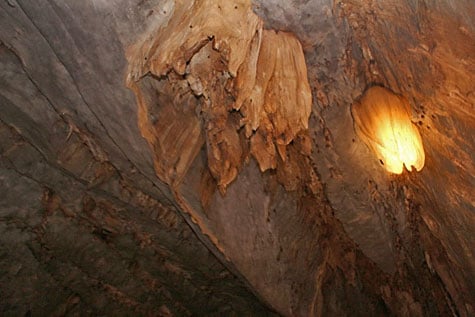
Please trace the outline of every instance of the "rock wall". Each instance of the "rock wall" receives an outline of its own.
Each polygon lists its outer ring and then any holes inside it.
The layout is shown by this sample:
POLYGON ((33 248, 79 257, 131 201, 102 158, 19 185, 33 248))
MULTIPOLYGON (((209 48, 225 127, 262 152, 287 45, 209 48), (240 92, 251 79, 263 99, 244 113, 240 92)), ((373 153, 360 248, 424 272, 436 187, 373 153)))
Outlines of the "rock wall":
POLYGON ((470 1, 277 1, 242 1, 36 1, 0 1, 0 184, 1 188, 0 217, 0 312, 13 315, 137 314, 142 315, 254 315, 319 316, 334 315, 469 316, 474 314, 475 266, 474 138, 474 113, 475 5, 470 1), (408 99, 412 120, 422 136, 426 157, 425 167, 418 173, 389 174, 355 131, 350 107, 370 85, 381 85, 408 99))

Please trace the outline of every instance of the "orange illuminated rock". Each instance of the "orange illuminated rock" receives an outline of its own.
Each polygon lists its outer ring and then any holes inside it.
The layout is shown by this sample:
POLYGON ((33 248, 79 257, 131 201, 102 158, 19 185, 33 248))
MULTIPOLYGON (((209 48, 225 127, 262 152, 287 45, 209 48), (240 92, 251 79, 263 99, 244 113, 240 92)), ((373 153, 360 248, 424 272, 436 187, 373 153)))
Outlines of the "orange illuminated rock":
POLYGON ((355 121, 355 125, 357 133, 363 140, 374 152, 381 161, 387 171, 397 174, 402 174, 404 166, 411 172, 413 166, 418 172, 423 168, 425 160, 425 156, 421 137, 418 130, 411 121, 410 116, 410 107, 408 101, 404 98, 393 93, 386 88, 375 86, 367 90, 361 99, 352 105, 352 114, 355 121))

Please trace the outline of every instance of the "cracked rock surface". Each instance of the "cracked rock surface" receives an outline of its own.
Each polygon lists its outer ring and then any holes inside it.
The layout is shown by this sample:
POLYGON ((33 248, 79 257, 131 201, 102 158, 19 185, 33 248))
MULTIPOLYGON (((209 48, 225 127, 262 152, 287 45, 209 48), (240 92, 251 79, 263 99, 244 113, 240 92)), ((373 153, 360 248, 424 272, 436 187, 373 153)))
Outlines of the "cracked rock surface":
POLYGON ((0 0, 0 314, 8 316, 119 315, 170 316, 351 316, 355 315, 440 316, 471 316, 475 314, 475 164, 475 90, 475 4, 471 1, 357 1, 303 0, 240 1, 120 0, 108 1, 0 0), (384 86, 408 100, 412 124, 419 130, 425 148, 425 167, 418 173, 389 174, 355 131, 350 106, 372 85, 384 86))

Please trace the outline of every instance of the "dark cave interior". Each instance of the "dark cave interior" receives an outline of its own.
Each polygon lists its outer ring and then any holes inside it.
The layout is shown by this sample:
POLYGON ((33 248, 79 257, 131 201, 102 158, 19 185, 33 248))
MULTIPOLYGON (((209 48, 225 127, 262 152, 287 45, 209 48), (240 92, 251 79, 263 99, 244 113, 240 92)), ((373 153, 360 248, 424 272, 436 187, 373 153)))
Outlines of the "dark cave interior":
POLYGON ((475 316, 475 3, 471 0, 252 0, 88 0, 0 1, 0 315, 5 316, 243 316, 475 316), (412 140, 411 161, 381 155, 403 147, 402 140, 412 140), (392 138, 389 142, 377 131, 386 126, 392 138), (391 170, 391 159, 399 165, 391 170))

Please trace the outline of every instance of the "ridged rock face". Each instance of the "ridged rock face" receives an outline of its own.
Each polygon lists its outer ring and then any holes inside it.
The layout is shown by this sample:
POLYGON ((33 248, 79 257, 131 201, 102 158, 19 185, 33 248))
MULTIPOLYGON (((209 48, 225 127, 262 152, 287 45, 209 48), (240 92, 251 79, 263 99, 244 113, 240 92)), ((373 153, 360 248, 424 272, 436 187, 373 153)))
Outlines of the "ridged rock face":
MULTIPOLYGON (((471 0, 445 1, 381 0, 375 1, 285 0, 245 1, 125 0, 103 1, 51 0, 0 0, 0 315, 264 316, 277 314, 287 316, 475 316, 475 226, 474 161, 475 3, 471 0), (369 87, 385 87, 403 101, 411 126, 418 129, 426 152, 424 169, 395 175, 386 171, 371 148, 372 128, 362 114, 361 127, 369 127, 368 141, 358 128, 351 106, 364 101, 369 87)), ((373 103, 369 115, 379 112, 373 103)))

